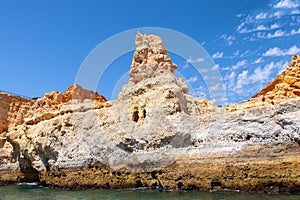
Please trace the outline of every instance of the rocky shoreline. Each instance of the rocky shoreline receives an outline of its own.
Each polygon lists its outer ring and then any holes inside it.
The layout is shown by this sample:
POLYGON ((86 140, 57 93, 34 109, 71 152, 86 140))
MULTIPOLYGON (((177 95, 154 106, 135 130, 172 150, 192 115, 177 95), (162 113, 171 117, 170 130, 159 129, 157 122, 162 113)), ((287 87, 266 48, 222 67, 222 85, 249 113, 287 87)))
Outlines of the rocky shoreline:
POLYGON ((136 49, 130 70, 130 81, 122 88, 117 101, 107 101, 103 96, 76 85, 71 86, 65 93, 52 92, 36 100, 30 100, 0 92, 1 117, 0 122, 0 184, 24 182, 38 182, 54 187, 74 189, 93 188, 159 188, 163 190, 188 190, 221 191, 228 190, 255 193, 300 193, 300 101, 299 97, 300 69, 300 56, 294 56, 291 65, 271 84, 259 94, 239 105, 232 105, 227 108, 220 108, 208 100, 196 98, 188 94, 188 88, 184 80, 173 76, 177 66, 173 64, 160 37, 138 33, 136 39, 136 49))

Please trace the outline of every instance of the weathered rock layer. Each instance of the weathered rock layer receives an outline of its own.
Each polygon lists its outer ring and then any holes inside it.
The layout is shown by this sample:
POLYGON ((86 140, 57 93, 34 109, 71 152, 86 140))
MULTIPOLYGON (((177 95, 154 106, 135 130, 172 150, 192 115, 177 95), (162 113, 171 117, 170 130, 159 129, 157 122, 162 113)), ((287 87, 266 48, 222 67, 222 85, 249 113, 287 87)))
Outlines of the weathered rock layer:
MULTIPOLYGON (((137 33, 136 48, 130 71, 130 80, 122 89, 117 100, 106 102, 105 98, 75 86, 70 89, 79 88, 75 95, 56 93, 46 94, 44 98, 33 102, 28 99, 30 109, 45 101, 52 102, 50 108, 41 110, 33 109, 31 116, 23 115, 23 123, 11 127, 4 125, 2 136, 6 140, 0 144, 0 183, 27 181, 37 181, 54 186, 73 188, 95 187, 108 188, 123 188, 140 187, 188 190, 218 190, 227 189, 260 192, 300 192, 300 141, 299 137, 300 118, 300 101, 295 99, 275 105, 256 106, 250 109, 238 109, 234 112, 227 112, 207 100, 195 98, 187 94, 188 90, 184 80, 175 77, 174 72, 177 67, 173 64, 161 39, 157 36, 137 33)), ((8 113, 11 105, 3 104, 3 112, 8 113)), ((9 118, 3 115, 2 122, 9 118)), ((267 92, 261 95, 267 96, 271 94, 267 92)), ((286 72, 290 77, 294 73, 286 72)))

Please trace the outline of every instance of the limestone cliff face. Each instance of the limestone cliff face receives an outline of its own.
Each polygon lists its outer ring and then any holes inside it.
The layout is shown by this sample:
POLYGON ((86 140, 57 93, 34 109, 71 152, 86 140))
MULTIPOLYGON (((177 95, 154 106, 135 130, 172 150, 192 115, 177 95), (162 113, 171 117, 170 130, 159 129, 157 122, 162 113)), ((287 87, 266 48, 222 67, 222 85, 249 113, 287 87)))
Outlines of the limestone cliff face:
POLYGON ((250 100, 246 101, 239 105, 231 105, 226 111, 233 111, 242 109, 246 109, 260 106, 273 105, 279 104, 283 102, 289 101, 300 97, 300 55, 296 55, 292 57, 291 64, 287 66, 285 71, 284 71, 279 75, 261 91, 252 97, 250 100))
POLYGON ((24 98, 1 92, 0 95, 0 133, 7 131, 10 127, 14 127, 23 123, 24 122, 24 118, 26 114, 30 109, 30 108, 33 104, 33 101, 29 99, 24 98))
POLYGON ((85 100, 93 100, 95 103, 95 107, 101 108, 109 105, 104 103, 108 101, 102 96, 97 93, 84 89, 80 86, 74 84, 67 89, 64 93, 58 92, 52 92, 48 93, 42 98, 38 98, 37 100, 33 100, 1 92, 0 95, 0 113, 1 111, 0 120, 0 134, 5 131, 10 130, 24 123, 26 118, 30 118, 42 116, 46 113, 58 111, 64 107, 73 103, 72 101, 77 101, 81 102, 85 100))
MULTIPOLYGON (((121 130, 127 134, 134 134, 137 138, 139 134, 142 139, 148 138, 150 140, 154 138, 158 139, 162 136, 157 133, 169 126, 174 126, 171 117, 183 114, 189 114, 189 108, 196 108, 192 111, 199 113, 195 100, 196 99, 190 98, 189 105, 187 98, 188 87, 184 81, 174 76, 174 71, 176 70, 177 66, 171 62, 171 60, 163 43, 161 38, 157 36, 137 33, 136 40, 136 51, 135 51, 130 70, 130 79, 128 84, 124 85, 118 97, 118 101, 114 103, 113 108, 113 115, 117 117, 115 121, 121 130)), ((168 132, 164 131, 163 132, 164 137, 175 135, 174 128, 170 128, 168 132)))
POLYGON ((300 101, 295 99, 276 105, 268 105, 226 113, 208 100, 195 98, 187 94, 187 88, 184 81, 173 76, 177 66, 172 63, 160 37, 138 33, 136 39, 136 49, 130 71, 130 80, 122 89, 117 100, 103 103, 101 99, 96 105, 92 93, 78 92, 82 98, 65 103, 70 95, 54 93, 45 95, 43 99, 34 103, 50 102, 54 109, 34 110, 34 116, 24 119, 24 123, 8 130, 5 135, 6 142, 0 146, 0 182, 38 181, 55 186, 74 188, 94 187, 113 188, 145 187, 152 188, 194 190, 192 189, 213 190, 230 189, 248 191, 275 192, 300 192, 300 164, 299 153, 300 101))

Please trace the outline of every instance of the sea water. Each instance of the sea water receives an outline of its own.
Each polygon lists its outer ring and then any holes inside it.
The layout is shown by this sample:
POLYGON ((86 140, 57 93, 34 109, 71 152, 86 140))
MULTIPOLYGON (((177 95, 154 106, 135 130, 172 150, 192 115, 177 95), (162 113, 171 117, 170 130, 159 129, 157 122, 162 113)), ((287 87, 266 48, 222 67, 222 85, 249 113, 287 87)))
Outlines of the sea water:
POLYGON ((0 199, 10 200, 16 200, 20 199, 29 200, 54 200, 58 199, 67 200, 83 200, 88 199, 111 200, 150 200, 154 199, 163 200, 192 200, 196 199, 205 200, 259 200, 263 199, 272 200, 300 200, 300 195, 266 195, 248 194, 232 193, 228 192, 224 193, 202 192, 191 191, 189 192, 164 192, 156 190, 132 190, 128 189, 124 190, 94 189, 88 190, 78 190, 74 191, 41 187, 35 186, 0 186, 0 199))

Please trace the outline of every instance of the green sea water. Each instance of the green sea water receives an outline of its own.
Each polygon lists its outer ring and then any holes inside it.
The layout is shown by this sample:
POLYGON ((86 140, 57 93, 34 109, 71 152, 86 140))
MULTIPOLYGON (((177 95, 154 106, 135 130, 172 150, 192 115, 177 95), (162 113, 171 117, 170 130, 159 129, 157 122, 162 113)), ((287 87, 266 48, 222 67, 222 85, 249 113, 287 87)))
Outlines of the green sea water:
POLYGON ((19 199, 34 200, 57 200, 83 200, 88 199, 111 200, 150 200, 154 199, 161 200, 192 200, 196 199, 211 200, 259 200, 263 199, 272 200, 300 200, 300 195, 257 195, 251 194, 229 193, 221 193, 199 192, 162 192, 155 190, 105 190, 101 189, 87 190, 80 190, 74 191, 57 189, 33 186, 0 186, 0 199, 15 200, 19 199))

